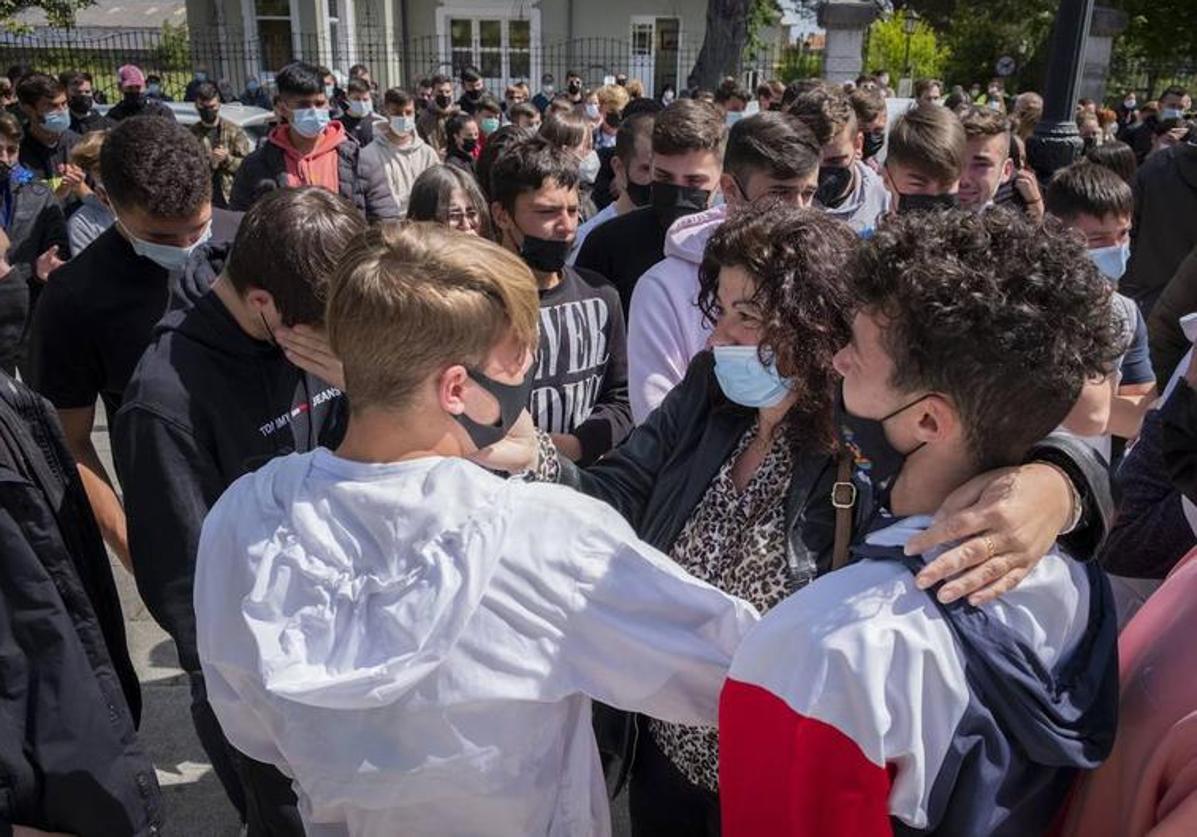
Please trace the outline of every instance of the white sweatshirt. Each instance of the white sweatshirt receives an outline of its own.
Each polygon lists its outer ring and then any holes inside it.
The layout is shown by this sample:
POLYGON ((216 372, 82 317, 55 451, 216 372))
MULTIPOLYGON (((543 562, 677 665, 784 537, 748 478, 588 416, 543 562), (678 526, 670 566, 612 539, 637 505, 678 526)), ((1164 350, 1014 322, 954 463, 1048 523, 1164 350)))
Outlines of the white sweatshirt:
POLYGON ((629 308, 628 339, 629 393, 634 423, 641 424, 683 378, 692 358, 706 347, 711 331, 698 307, 699 280, 698 273, 707 242, 727 217, 726 204, 677 220, 667 233, 664 248, 665 258, 646 271, 635 286, 629 308))
POLYGON ((719 691, 738 640, 758 618, 752 607, 694 579, 638 538, 614 509, 560 486, 503 480, 464 460, 433 458, 383 465, 350 462, 322 449, 277 459, 234 483, 213 508, 204 526, 198 552, 195 591, 198 643, 210 701, 231 743, 250 757, 276 765, 293 779, 308 835, 604 835, 610 832, 608 803, 591 725, 590 698, 678 723, 714 724, 719 691))

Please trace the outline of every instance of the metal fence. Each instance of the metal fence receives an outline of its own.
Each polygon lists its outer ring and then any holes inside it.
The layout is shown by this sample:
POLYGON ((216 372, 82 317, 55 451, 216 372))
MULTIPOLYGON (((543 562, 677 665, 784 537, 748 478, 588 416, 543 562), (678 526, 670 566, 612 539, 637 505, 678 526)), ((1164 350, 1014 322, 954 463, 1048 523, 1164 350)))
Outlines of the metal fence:
MULTIPOLYGON (((587 38, 501 49, 457 48, 446 38, 431 36, 406 40, 389 40, 373 29, 352 39, 286 32, 264 33, 250 41, 239 32, 193 31, 169 27, 163 30, 130 30, 83 34, 70 31, 24 35, 0 32, 0 68, 19 64, 50 73, 77 69, 92 73, 97 88, 112 97, 116 92, 116 71, 122 64, 135 63, 146 73, 161 76, 166 93, 179 98, 195 70, 204 69, 212 78, 223 80, 234 90, 241 90, 250 75, 270 80, 274 72, 292 60, 303 59, 345 73, 352 64, 365 63, 380 84, 414 86, 418 80, 441 72, 455 78, 466 65, 477 66, 495 94, 507 84, 527 80, 535 90, 543 73, 552 73, 561 85, 568 70, 578 72, 589 87, 600 85, 605 77, 622 73, 644 81, 648 95, 656 95, 668 84, 682 89, 698 56, 699 44, 637 53, 629 41, 611 38, 587 38)), ((785 80, 819 74, 819 57, 798 46, 769 45, 746 51, 729 73, 748 85, 773 78, 785 80)))
POLYGON ((1197 92, 1197 59, 1187 62, 1163 65, 1152 62, 1122 58, 1116 54, 1111 66, 1107 91, 1109 98, 1121 98, 1126 91, 1133 90, 1137 93, 1140 101, 1147 101, 1155 98, 1170 86, 1177 85, 1184 87, 1191 92, 1197 92))

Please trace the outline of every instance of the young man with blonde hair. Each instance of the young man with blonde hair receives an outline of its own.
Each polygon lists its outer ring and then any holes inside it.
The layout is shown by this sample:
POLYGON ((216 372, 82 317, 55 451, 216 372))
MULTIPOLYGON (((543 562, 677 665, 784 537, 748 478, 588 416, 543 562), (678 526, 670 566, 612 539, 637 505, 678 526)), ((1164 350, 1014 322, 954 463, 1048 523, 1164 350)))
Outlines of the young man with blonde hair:
POLYGON ((231 743, 252 758, 273 763, 294 780, 307 834, 610 834, 608 805, 591 723, 590 699, 679 722, 711 724, 731 653, 756 616, 750 607, 688 576, 664 555, 642 542, 614 509, 558 486, 503 479, 476 464, 500 465, 510 445, 525 451, 532 425, 526 412, 539 314, 537 284, 517 254, 433 224, 375 226, 357 237, 333 283, 326 317, 332 348, 342 361, 351 417, 341 446, 275 460, 235 483, 213 509, 201 536, 195 590, 198 641, 210 700, 231 743))

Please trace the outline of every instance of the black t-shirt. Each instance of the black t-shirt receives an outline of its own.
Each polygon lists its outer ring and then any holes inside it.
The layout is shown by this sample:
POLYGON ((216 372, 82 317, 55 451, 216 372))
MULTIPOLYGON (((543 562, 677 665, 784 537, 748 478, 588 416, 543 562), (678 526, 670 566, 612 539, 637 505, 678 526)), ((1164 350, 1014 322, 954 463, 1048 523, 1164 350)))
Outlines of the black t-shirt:
POLYGON ((664 246, 666 231, 660 224, 652 207, 643 207, 616 217, 598 226, 587 237, 577 257, 575 265, 595 272, 608 279, 618 290, 624 313, 626 317, 635 284, 648 269, 664 258, 664 246))
POLYGON ((534 422, 541 431, 576 435, 583 446, 582 464, 588 464, 617 446, 632 428, 627 379, 626 325, 616 289, 598 274, 566 266, 560 284, 540 293, 540 342, 529 408, 534 422))
POLYGON ((137 255, 128 240, 113 225, 78 256, 59 269, 45 287, 36 306, 31 333, 30 361, 33 387, 59 409, 92 407, 100 395, 110 420, 114 417, 133 371, 151 339, 152 331, 167 309, 173 285, 178 284, 165 269, 149 259, 137 255))

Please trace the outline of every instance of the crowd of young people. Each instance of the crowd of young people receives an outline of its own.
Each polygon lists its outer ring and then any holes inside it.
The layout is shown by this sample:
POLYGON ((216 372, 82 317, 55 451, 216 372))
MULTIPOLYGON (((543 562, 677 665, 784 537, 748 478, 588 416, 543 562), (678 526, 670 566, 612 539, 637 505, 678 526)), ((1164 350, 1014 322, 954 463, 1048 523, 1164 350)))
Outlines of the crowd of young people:
POLYGON ((100 539, 132 574, 151 614, 172 637, 190 684, 195 730, 248 834, 602 834, 611 832, 608 793, 627 791, 633 834, 1136 833, 1197 828, 1190 722, 1197 696, 1186 683, 1195 576, 1181 559, 1197 544, 1197 369, 1185 353, 1197 308, 1197 230, 1180 233, 1161 205, 1197 201, 1197 135, 1185 120, 1184 91, 1171 90, 1184 141, 1156 144, 1137 174, 1107 141, 1042 183, 1025 164, 1024 138, 1036 104, 1020 96, 1008 117, 1001 87, 967 96, 921 80, 909 109, 890 118, 886 80, 868 76, 847 87, 816 80, 647 98, 626 76, 589 90, 579 74, 491 96, 478 72, 380 91, 359 66, 343 92, 328 69, 296 62, 276 74, 278 124, 258 147, 219 114, 223 93, 204 78, 187 88, 200 120, 188 129, 150 110, 140 69, 121 68, 128 112, 88 129, 92 79, 25 74, 0 129, 8 244, 0 293, 0 352, 9 385, 0 395, 0 461, 26 493, 6 494, 0 530, 14 547, 1 598, 13 637, 0 654, 14 677, 0 704, 22 744, 0 756, 15 788, 0 817, 23 833, 154 834, 164 827, 160 794, 136 736, 139 701, 100 539), (91 440, 98 401, 108 416, 116 474, 108 474, 91 440))

